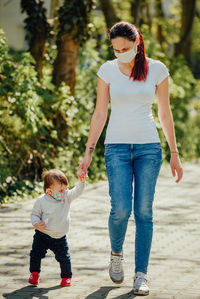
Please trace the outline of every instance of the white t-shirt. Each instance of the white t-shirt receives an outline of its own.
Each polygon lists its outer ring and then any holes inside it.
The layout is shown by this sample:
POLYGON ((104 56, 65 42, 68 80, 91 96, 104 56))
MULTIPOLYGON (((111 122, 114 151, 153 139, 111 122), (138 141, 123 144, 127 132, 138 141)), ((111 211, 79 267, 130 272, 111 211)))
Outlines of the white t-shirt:
POLYGON ((160 142, 154 119, 152 113, 152 104, 154 100, 156 85, 159 85, 169 74, 166 66, 158 60, 147 58, 149 67, 149 69, 146 81, 134 81, 120 71, 118 64, 117 59, 111 60, 106 62, 102 65, 97 73, 98 76, 109 85, 110 90, 111 108, 111 113, 106 133, 105 144, 112 143, 119 143, 140 144, 160 142))

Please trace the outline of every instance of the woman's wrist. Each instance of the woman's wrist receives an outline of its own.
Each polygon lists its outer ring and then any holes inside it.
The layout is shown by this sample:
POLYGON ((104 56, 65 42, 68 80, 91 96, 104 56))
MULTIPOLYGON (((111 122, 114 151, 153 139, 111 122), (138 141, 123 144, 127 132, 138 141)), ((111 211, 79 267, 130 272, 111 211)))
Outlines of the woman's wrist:
POLYGON ((85 156, 88 156, 86 155, 92 156, 93 153, 95 148, 92 146, 91 146, 87 148, 85 152, 85 156))
POLYGON ((171 150, 170 153, 172 155, 179 155, 179 154, 178 150, 171 150))
POLYGON ((93 153, 95 148, 91 146, 90 148, 89 146, 89 153, 92 154, 93 153))
POLYGON ((170 150, 170 153, 179 153, 178 150, 170 150))

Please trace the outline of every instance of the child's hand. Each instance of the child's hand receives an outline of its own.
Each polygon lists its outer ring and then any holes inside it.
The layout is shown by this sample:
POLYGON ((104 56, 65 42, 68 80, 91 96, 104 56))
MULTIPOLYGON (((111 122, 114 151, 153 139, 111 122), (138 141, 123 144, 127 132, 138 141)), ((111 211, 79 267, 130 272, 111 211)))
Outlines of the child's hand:
POLYGON ((85 178, 88 178, 87 171, 88 168, 92 160, 92 156, 86 156, 83 160, 83 162, 79 165, 78 169, 77 174, 78 177, 81 182, 85 182, 85 178))
POLYGON ((34 225, 35 229, 42 231, 46 228, 46 225, 44 221, 42 221, 34 225))
POLYGON ((85 177, 79 177, 79 179, 83 184, 85 181, 85 177))

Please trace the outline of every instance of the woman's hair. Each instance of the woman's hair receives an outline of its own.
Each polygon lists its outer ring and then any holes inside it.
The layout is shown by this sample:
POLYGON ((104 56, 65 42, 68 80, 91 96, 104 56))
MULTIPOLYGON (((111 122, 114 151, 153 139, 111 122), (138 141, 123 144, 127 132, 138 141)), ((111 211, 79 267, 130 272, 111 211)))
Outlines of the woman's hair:
POLYGON ((46 170, 44 170, 42 176, 44 183, 44 192, 46 192, 46 189, 50 187, 55 181, 60 182, 60 183, 65 185, 68 186, 68 181, 64 173, 61 171, 57 169, 53 169, 48 171, 46 170))
POLYGON ((145 56, 145 50, 143 37, 141 33, 138 28, 134 25, 130 23, 126 22, 119 22, 112 26, 109 33, 110 40, 111 40, 118 37, 128 38, 127 39, 134 42, 136 41, 136 37, 138 36, 140 41, 138 46, 137 47, 137 53, 135 57, 135 63, 132 70, 130 77, 131 78, 133 78, 133 80, 144 81, 145 81, 147 76, 148 70, 148 64, 147 60, 145 56))

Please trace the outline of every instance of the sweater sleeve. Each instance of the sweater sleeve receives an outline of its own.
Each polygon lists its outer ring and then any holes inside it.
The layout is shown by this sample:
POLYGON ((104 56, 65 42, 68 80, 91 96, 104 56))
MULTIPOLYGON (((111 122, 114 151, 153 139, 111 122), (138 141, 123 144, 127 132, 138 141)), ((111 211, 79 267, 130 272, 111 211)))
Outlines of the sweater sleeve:
POLYGON ((70 203, 82 193, 85 186, 85 183, 79 181, 73 189, 67 191, 67 196, 70 203))
POLYGON ((42 214, 41 203, 39 199, 37 199, 34 204, 31 214, 31 221, 33 226, 38 223, 42 220, 42 214))

